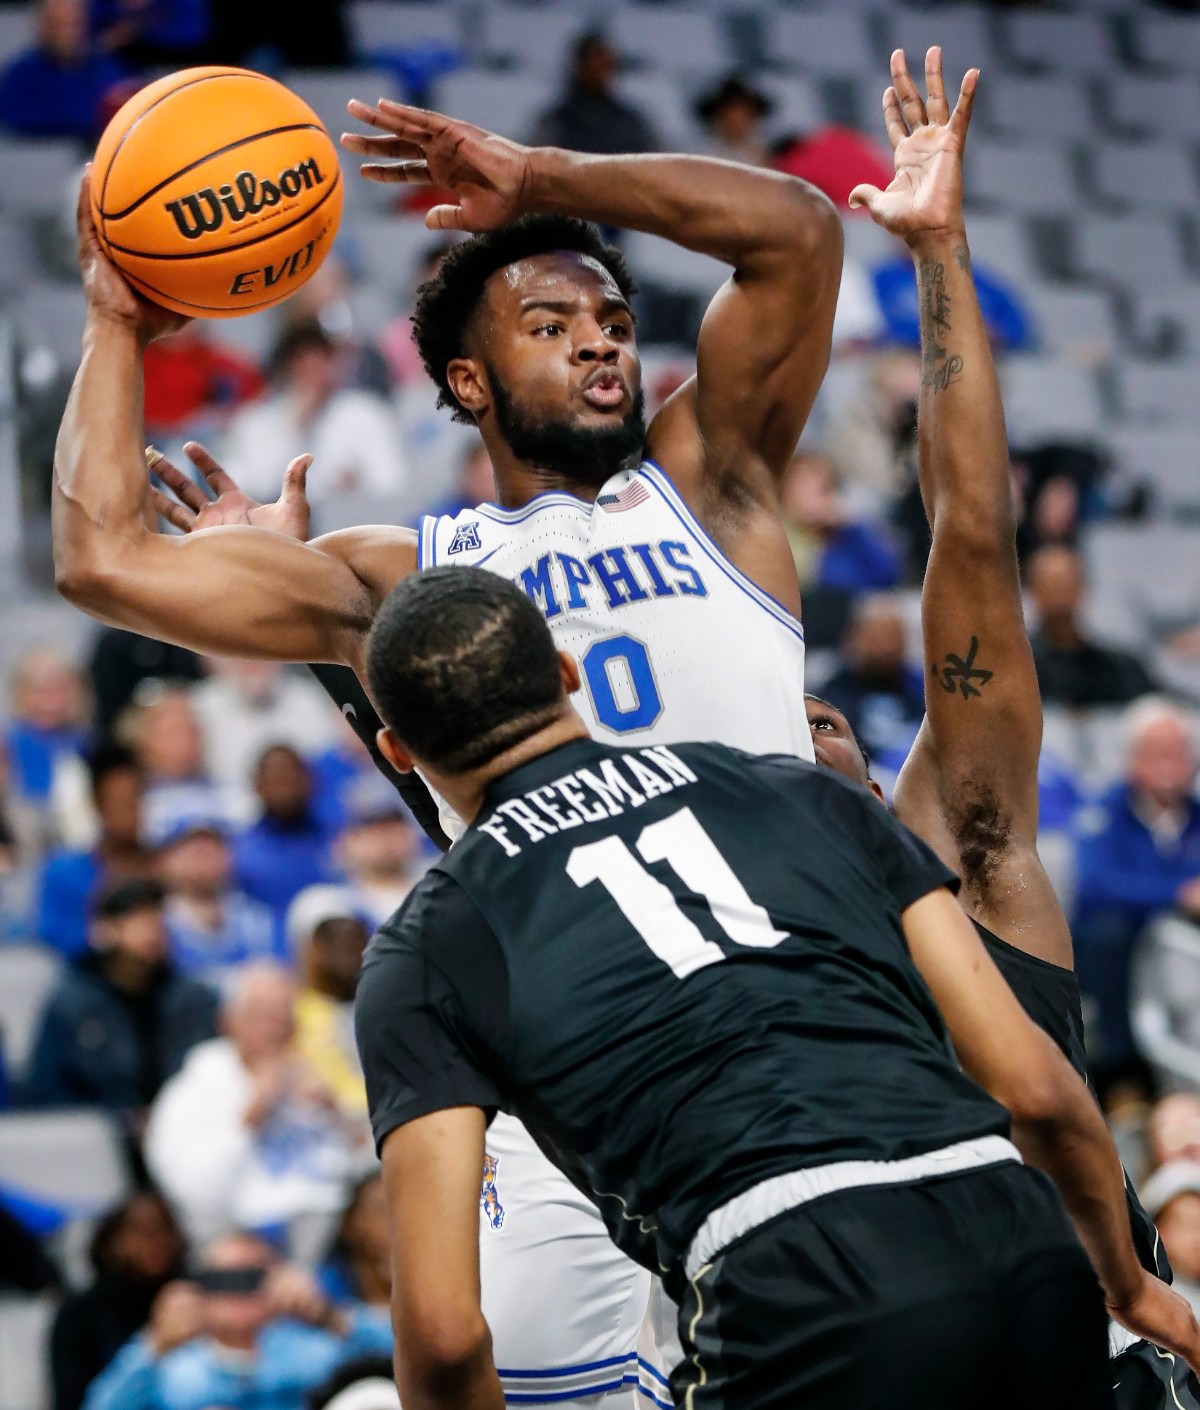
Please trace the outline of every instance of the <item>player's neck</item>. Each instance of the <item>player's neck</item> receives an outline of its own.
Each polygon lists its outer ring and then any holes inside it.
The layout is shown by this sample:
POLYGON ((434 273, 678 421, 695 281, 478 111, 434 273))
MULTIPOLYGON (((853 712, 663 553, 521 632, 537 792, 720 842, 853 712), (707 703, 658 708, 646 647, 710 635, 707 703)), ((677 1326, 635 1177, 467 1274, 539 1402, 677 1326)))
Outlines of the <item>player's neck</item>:
POLYGON ((471 823, 480 812, 488 786, 495 780, 512 771, 573 740, 589 738, 587 728, 574 708, 568 705, 566 711, 518 744, 498 755, 477 770, 453 776, 443 775, 426 765, 421 766, 430 786, 443 797, 465 823, 471 823))
POLYGON ((506 509, 521 508, 539 495, 551 492, 566 493, 589 503, 594 502, 604 483, 623 467, 616 462, 606 471, 583 478, 564 473, 561 467, 553 468, 518 459, 506 445, 489 446, 495 477, 497 502, 506 509))

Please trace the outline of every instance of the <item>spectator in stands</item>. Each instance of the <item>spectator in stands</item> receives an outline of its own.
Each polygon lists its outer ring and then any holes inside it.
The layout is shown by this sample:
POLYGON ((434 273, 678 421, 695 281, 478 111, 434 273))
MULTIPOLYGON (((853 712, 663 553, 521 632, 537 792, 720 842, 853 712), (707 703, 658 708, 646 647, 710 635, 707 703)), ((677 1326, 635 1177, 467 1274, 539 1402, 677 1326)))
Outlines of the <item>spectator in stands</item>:
POLYGON ((1179 1159, 1166 1163, 1145 1183, 1140 1192, 1143 1205, 1157 1227, 1174 1274, 1172 1287, 1190 1302, 1194 1312, 1200 1313, 1200 1162, 1179 1159))
POLYGON ((380 348, 356 332, 353 308, 350 297, 353 287, 346 266, 335 250, 327 256, 315 274, 282 305, 280 310, 285 326, 318 325, 336 345, 342 387, 355 389, 388 398, 393 388, 388 361, 380 348))
POLYGON ((372 930, 361 913, 355 892, 345 886, 318 885, 307 888, 293 903, 287 918, 289 944, 304 982, 296 1002, 296 1050, 333 1093, 342 1112, 350 1119, 361 1119, 367 1112, 364 1080, 358 1058, 353 1025, 353 1004, 362 958, 372 930))
MULTIPOLYGON (((975 265, 973 275, 981 312, 991 341, 997 349, 1011 351, 1031 348, 1036 341, 1033 322, 1018 289, 1000 273, 975 265)), ((885 323, 884 334, 888 342, 916 347, 920 344, 920 309, 916 279, 912 259, 905 251, 879 264, 871 270, 876 295, 885 323)))
POLYGON ((0 1199, 0 1293, 17 1292, 32 1294, 59 1291, 62 1284, 61 1276, 49 1258, 37 1236, 0 1199))
POLYGON ((1103 1096, 1107 1086, 1126 1081, 1145 1081, 1144 1066, 1135 1046, 1129 1014, 1131 963, 1136 943, 1152 918, 1175 909, 1200 921, 1200 807, 1194 795, 1197 766, 1195 727, 1187 713, 1168 701, 1150 698, 1132 707, 1128 722, 1128 752, 1125 777, 1102 798, 1087 820, 1078 851, 1077 894, 1073 930, 1080 987, 1097 1005, 1097 1039, 1089 1053, 1093 1075, 1103 1096))
POLYGON ((1147 1169, 1150 1174, 1169 1161, 1183 1160, 1200 1163, 1200 1096, 1192 1092, 1176 1092, 1161 1098, 1151 1109, 1146 1127, 1147 1169))
POLYGON ((909 752, 924 714, 924 685, 922 673, 906 664, 906 625, 893 597, 875 593, 857 600, 842 650, 844 665, 822 686, 822 694, 845 715, 855 733, 873 759, 886 769, 898 769, 909 752))
POLYGON ((85 1402, 86 1410, 193 1410, 218 1406, 225 1410, 304 1410, 306 1393, 323 1381, 342 1360, 369 1352, 386 1353, 391 1349, 391 1335, 332 1306, 307 1270, 281 1263, 268 1244, 245 1233, 229 1233, 210 1242, 193 1282, 170 1284, 159 1296, 145 1334, 132 1340, 94 1384, 85 1402))
POLYGON ((166 922, 172 961, 185 973, 219 988, 240 965, 256 959, 269 959, 277 953, 275 924, 269 907, 240 891, 233 883, 233 856, 225 821, 209 816, 197 815, 173 818, 152 840, 158 850, 158 869, 167 890, 166 922))
POLYGON ((251 783, 263 751, 275 744, 287 744, 306 757, 327 748, 336 736, 336 722, 331 715, 328 698, 307 673, 290 670, 276 662, 208 657, 209 677, 192 693, 192 701, 204 738, 204 752, 210 774, 242 817, 249 819, 256 809, 251 783))
POLYGON ((157 340, 146 349, 144 372, 144 413, 147 439, 203 439, 222 429, 235 408, 262 395, 267 384, 256 365, 236 349, 217 343, 202 320, 196 320, 169 338, 157 340))
POLYGON ((214 62, 257 66, 273 72, 290 67, 318 69, 345 68, 354 61, 350 29, 345 14, 346 0, 323 0, 322 4, 306 7, 304 23, 296 23, 294 7, 286 0, 257 0, 250 6, 243 0, 209 0, 212 18, 211 47, 214 62))
MULTIPOLYGON (((18 852, 16 831, 9 817, 10 809, 8 779, 9 775, 6 752, 0 742, 0 944, 25 938, 28 906, 25 901, 22 873, 18 869, 18 852)), ((4 1105, 3 1034, 0 1031, 0 1106, 4 1105)))
POLYGON ((158 1295, 166 1284, 181 1275, 186 1250, 182 1234, 162 1196, 151 1190, 141 1190, 103 1217, 93 1233, 89 1251, 94 1280, 87 1288, 69 1295, 56 1315, 50 1344, 50 1363, 55 1410, 79 1410, 91 1382, 106 1368, 123 1345, 145 1326, 158 1295))
POLYGON ((453 517, 482 503, 492 502, 496 494, 494 470, 486 448, 482 440, 476 439, 468 443, 463 453, 458 476, 452 495, 438 504, 425 511, 432 516, 446 516, 453 517))
POLYGON ((182 67, 202 60, 211 22, 209 0, 90 0, 90 25, 103 52, 118 54, 133 68, 182 67))
POLYGON ((86 694, 79 669, 64 655, 53 647, 37 647, 22 654, 13 666, 10 691, 10 721, 2 739, 11 768, 11 785, 15 798, 40 807, 50 801, 56 770, 64 759, 81 757, 86 743, 86 694))
POLYGON ((254 775, 255 790, 262 808, 259 820, 236 836, 233 846, 234 872, 237 885, 245 894, 270 908, 281 953, 286 913, 295 895, 307 886, 336 879, 330 836, 317 819, 312 805, 313 781, 304 758, 289 745, 277 744, 268 747, 260 757, 254 775))
POLYGON ((92 798, 100 829, 96 846, 87 850, 57 850, 47 857, 38 876, 33 932, 37 938, 69 958, 80 954, 87 949, 90 905, 98 889, 121 879, 149 876, 154 860, 141 844, 140 811, 142 789, 140 771, 133 752, 120 745, 104 745, 88 757, 92 798))
MULTIPOLYGON (((103 741, 110 736, 118 719, 131 703, 141 683, 148 680, 164 683, 197 681, 203 677, 203 665, 200 657, 188 650, 117 628, 102 628, 96 635, 88 668, 88 672, 95 704, 94 724, 97 737, 103 741)), ((170 340, 161 340, 150 347, 165 345, 170 340)))
POLYGON ((560 98, 537 118, 531 140, 532 144, 554 146, 590 153, 637 153, 657 150, 658 141, 649 123, 636 109, 616 96, 615 84, 621 63, 618 53, 602 33, 592 30, 581 35, 573 45, 565 89, 560 98))
POLYGON ((827 447, 841 483, 880 509, 896 501, 916 482, 916 416, 921 374, 920 357, 905 350, 891 350, 874 358, 866 387, 831 422, 827 447))
POLYGON ((359 913, 364 915, 372 926, 379 926, 399 907, 423 871, 420 861, 421 835, 395 792, 380 779, 366 779, 351 803, 351 813, 336 843, 336 855, 356 896, 359 913))
POLYGON ((894 178, 894 166, 890 153, 885 152, 876 141, 853 129, 830 123, 810 133, 791 137, 779 145, 775 154, 774 165, 780 170, 809 182, 827 195, 842 212, 849 212, 849 195, 857 184, 866 183, 886 189, 894 178))
POLYGON ((308 323, 285 329, 270 359, 272 391, 268 397, 237 412, 229 424, 221 460, 245 493, 264 501, 277 496, 279 467, 298 455, 311 451, 313 463, 308 483, 309 497, 315 506, 347 493, 369 493, 394 499, 402 494, 409 474, 395 418, 386 400, 365 391, 342 389, 341 357, 336 343, 318 324, 308 323))
POLYGON ((406 307, 386 324, 379 340, 381 350, 387 362, 391 383, 399 389, 414 383, 430 383, 412 336, 412 315, 416 292, 420 285, 434 277, 449 245, 443 238, 425 248, 417 263, 411 286, 411 296, 406 307))
POLYGON ((169 961, 164 913, 164 890, 153 880, 127 880, 106 888, 93 908, 91 951, 65 972, 49 998, 34 1047, 25 1093, 28 1104, 40 1106, 90 1104, 125 1113, 138 1114, 152 1102, 163 1083, 177 1071, 189 1050, 215 1032, 216 1000, 211 990, 180 974, 169 961))
POLYGON ((335 735, 332 745, 313 757, 310 764, 314 785, 314 808, 323 828, 330 837, 339 834, 354 810, 355 800, 361 791, 373 787, 376 776, 376 769, 369 752, 346 717, 337 712, 333 716, 335 735))
POLYGON ((335 1097, 294 1050, 296 987, 286 970, 266 963, 248 966, 234 978, 222 1011, 225 1036, 195 1047, 181 1071, 164 1088, 151 1114, 144 1146, 149 1169, 177 1210, 192 1240, 203 1242, 222 1231, 242 1227, 278 1235, 297 1216, 339 1212, 356 1160, 368 1153, 337 1111, 335 1097))
POLYGON ((1026 564, 1026 580, 1037 618, 1032 643, 1042 697, 1046 704, 1083 708, 1122 705, 1157 690, 1149 670, 1136 655, 1094 642, 1086 634, 1081 620, 1086 588, 1082 559, 1075 549, 1064 545, 1043 547, 1026 564))
POLYGON ((0 74, 0 127, 18 136, 72 138, 91 144, 99 134, 105 96, 125 79, 128 71, 110 54, 101 51, 89 37, 87 0, 41 0, 36 12, 35 46, 13 57, 0 74))
POLYGON ((148 681, 137 692, 133 703, 117 722, 115 737, 136 752, 143 780, 142 821, 148 838, 160 837, 174 822, 200 814, 225 817, 229 806, 207 774, 204 753, 204 740, 188 690, 148 681))
POLYGON ((318 1281, 334 1306, 356 1308, 360 1317, 373 1320, 381 1327, 390 1320, 391 1254, 386 1202, 380 1171, 374 1170, 363 1177, 352 1192, 329 1253, 318 1273, 318 1281))
POLYGON ((833 463, 826 455, 805 450, 795 456, 782 487, 782 502, 789 539, 803 588, 817 585, 851 594, 888 591, 899 585, 901 564, 898 550, 883 527, 852 515, 840 495, 833 463))
POLYGON ((710 155, 754 166, 770 166, 770 156, 765 130, 765 121, 773 105, 768 97, 744 81, 740 74, 734 73, 725 77, 720 84, 703 94, 695 105, 696 115, 708 131, 707 149, 710 155))

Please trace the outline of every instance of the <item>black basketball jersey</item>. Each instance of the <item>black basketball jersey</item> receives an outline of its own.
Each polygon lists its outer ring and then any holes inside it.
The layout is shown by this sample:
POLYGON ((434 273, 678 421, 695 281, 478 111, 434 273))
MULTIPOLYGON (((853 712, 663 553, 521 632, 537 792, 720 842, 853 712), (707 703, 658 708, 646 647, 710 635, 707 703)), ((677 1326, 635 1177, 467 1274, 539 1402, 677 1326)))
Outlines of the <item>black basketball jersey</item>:
POLYGON ((958 885, 952 873, 866 792, 829 772, 790 757, 754 757, 713 743, 623 750, 580 739, 544 755, 493 784, 478 819, 371 942, 358 992, 356 1022, 376 1139, 430 1111, 464 1104, 511 1111, 522 1119, 547 1154, 596 1201, 616 1242, 649 1268, 672 1269, 709 1212, 774 1174, 849 1160, 891 1161, 1009 1128, 1008 1114, 960 1072, 935 1005, 909 955, 899 917, 906 907, 934 889, 958 885))
MULTIPOLYGON (((974 919, 975 929, 1024 1010, 1057 1045, 1084 1080, 1088 1081, 1081 1000, 1077 976, 1074 972, 1027 953, 1009 944, 974 919)), ((1143 1208, 1126 1171, 1125 1182, 1132 1237, 1139 1260, 1145 1269, 1169 1283, 1174 1276, 1154 1222, 1143 1208)))

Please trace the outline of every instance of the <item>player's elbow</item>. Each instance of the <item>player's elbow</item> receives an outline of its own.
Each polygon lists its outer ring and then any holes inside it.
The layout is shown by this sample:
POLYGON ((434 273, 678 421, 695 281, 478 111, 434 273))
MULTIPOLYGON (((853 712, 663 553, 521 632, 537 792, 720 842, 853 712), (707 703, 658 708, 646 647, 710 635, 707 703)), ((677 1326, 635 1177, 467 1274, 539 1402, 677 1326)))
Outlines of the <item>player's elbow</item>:
POLYGON ((1045 1061, 1014 1075, 1001 1091, 992 1093, 1009 1109, 1016 1124, 1023 1128, 1048 1132, 1061 1132, 1075 1125, 1079 1115, 1080 1103, 1088 1103, 1090 1099, 1079 1077, 1056 1052, 1053 1060, 1045 1061))
POLYGON ((788 200, 787 239, 789 249, 811 261, 824 258, 840 264, 843 244, 842 224, 836 207, 826 195, 814 186, 798 178, 784 176, 783 181, 788 200))
POLYGON ((397 1368, 403 1404, 406 1385, 419 1394, 412 1398, 431 1397, 451 1403, 460 1398, 459 1393, 490 1366, 491 1336, 482 1312, 450 1312, 429 1308, 397 1330, 397 1368))
POLYGON ((115 601, 118 594, 119 576, 114 563, 108 555, 95 553, 65 552, 60 550, 55 553, 55 586, 58 593, 69 602, 85 611, 101 610, 115 601))

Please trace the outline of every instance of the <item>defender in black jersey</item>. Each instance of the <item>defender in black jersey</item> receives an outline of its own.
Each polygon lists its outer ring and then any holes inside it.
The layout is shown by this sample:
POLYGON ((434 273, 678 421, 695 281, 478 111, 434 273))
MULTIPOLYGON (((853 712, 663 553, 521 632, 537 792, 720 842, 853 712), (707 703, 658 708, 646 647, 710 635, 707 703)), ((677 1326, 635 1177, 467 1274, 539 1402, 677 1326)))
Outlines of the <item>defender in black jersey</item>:
MULTIPOLYGON (((1084 1075, 1083 1025, 1068 924, 1037 854, 1037 769, 1041 738, 1041 700, 1022 613, 1006 437, 994 365, 974 289, 960 202, 948 205, 941 228, 915 227, 903 195, 903 173, 916 174, 929 132, 949 121, 938 59, 927 68, 929 102, 926 108, 900 56, 893 56, 894 87, 885 97, 885 114, 899 179, 887 193, 862 192, 876 221, 909 242, 921 292, 924 376, 919 410, 921 487, 933 536, 922 597, 927 717, 895 790, 894 812, 964 879, 960 898, 993 960, 1028 1013, 1084 1075)), ((1113 1378, 1120 1410, 1200 1410, 1200 1385, 1180 1358, 1144 1343, 1127 1350, 1114 1338, 1113 1378)), ((818 762, 860 782, 869 783, 866 761, 843 715, 814 696, 807 703, 818 762)), ((1170 1282, 1171 1273, 1156 1231, 1127 1181, 1130 1226, 1143 1268, 1170 1282)))
POLYGON ((393 1223, 398 1376, 405 1405, 499 1406, 501 1397, 478 1304, 477 1181, 487 1113, 503 1108, 520 1114, 549 1156, 599 1204, 615 1242, 665 1279, 679 1302, 685 1360, 671 1381, 676 1401, 690 1406, 805 1407, 1111 1406, 1102 1304, 1093 1274, 1048 1181, 1022 1163, 1014 1142, 1057 1181, 1114 1306, 1173 1345, 1183 1303, 1138 1267, 1124 1214, 1121 1170, 1100 1114, 1066 1061, 1020 1009, 952 898, 955 876, 857 786, 794 759, 751 757, 717 745, 617 749, 592 742, 563 692, 579 683, 573 660, 557 656, 542 617, 520 590, 491 574, 441 568, 402 583, 381 609, 369 641, 370 690, 389 726, 379 744, 396 768, 417 764, 471 827, 372 942, 358 994, 357 1030, 393 1223))

